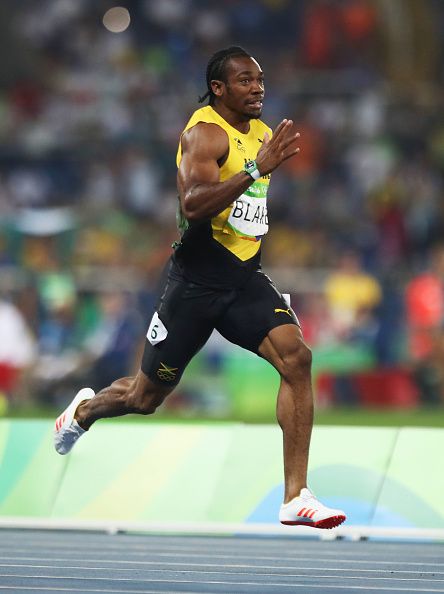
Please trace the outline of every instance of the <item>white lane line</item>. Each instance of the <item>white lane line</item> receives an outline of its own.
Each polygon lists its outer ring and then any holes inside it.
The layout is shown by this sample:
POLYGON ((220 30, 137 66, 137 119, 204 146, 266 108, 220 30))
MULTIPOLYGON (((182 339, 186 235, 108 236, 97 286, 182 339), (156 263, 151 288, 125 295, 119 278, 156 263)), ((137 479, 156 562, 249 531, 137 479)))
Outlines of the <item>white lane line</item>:
MULTIPOLYGON (((55 592, 82 592, 82 594, 85 592, 111 592, 119 594, 159 594, 159 590, 103 590, 99 588, 58 588, 46 586, 47 587, 39 586, 20 586, 20 590, 41 590, 55 592)), ((189 590, 184 591, 174 590, 174 594, 213 594, 208 590, 206 593, 199 589, 199 592, 193 592, 189 590)), ((13 590, 17 593, 17 586, 0 586, 0 590, 13 590)), ((168 594, 168 592, 163 593, 168 594)))
MULTIPOLYGON (((100 569, 107 570, 106 564, 113 565, 113 569, 117 569, 116 565, 158 566, 167 567, 209 567, 239 569, 250 569, 289 570, 308 569, 317 571, 322 563, 313 567, 290 565, 270 565, 230 564, 202 563, 178 562, 172 562, 164 561, 160 563, 157 561, 127 561, 123 560, 117 561, 105 559, 99 559, 91 558, 86 561, 93 563, 101 563, 106 566, 100 569)), ((339 568, 329 568, 323 567, 323 571, 329 571, 346 572, 350 571, 361 572, 374 572, 391 571, 403 573, 410 573, 414 574, 419 573, 427 573, 442 575, 444 572, 434 570, 429 572, 422 569, 412 570, 401 569, 389 570, 383 568, 379 569, 368 569, 351 567, 339 568)), ((31 561, 48 562, 47 557, 26 557, 19 560, 22 561, 31 561)), ((52 558, 52 562, 67 563, 72 563, 73 558, 52 558)), ((19 561, 15 556, 8 559, 14 561, 19 561)), ((39 567, 56 567, 53 565, 42 565, 39 567)), ((1 563, 0 565, 9 566, 13 564, 1 563)), ((17 562, 16 566, 27 566, 26 564, 18 564, 17 562)), ((64 565, 57 567, 67 568, 69 567, 64 565)), ((409 564, 407 562, 402 565, 409 564)), ((85 567, 90 569, 90 566, 85 567)))
MULTIPOLYGON (((20 586, 20 590, 67 592, 79 592, 84 593, 91 592, 125 594, 159 594, 159 590, 147 590, 111 589, 113 590, 94 588, 71 588, 56 587, 20 586)), ((392 591, 415 592, 433 592, 442 593, 444 590, 428 589, 411 589, 392 587, 386 587, 382 590, 378 587, 354 586, 342 586, 319 584, 304 584, 294 583, 293 588, 319 588, 328 589, 355 590, 357 589, 366 591, 371 590, 377 590, 380 592, 392 591)), ((214 590, 208 590, 206 593, 201 590, 197 591, 179 591, 175 589, 173 594, 211 594, 214 590)), ((0 586, 0 590, 12 590, 17 592, 17 586, 0 586)), ((273 588, 277 584, 268 584, 273 588)), ((246 585, 255 585, 253 584, 243 584, 246 585)))
MULTIPOLYGON (((249 543, 242 543, 238 541, 230 541, 214 544, 213 542, 199 546, 171 544, 163 542, 153 542, 132 544, 118 541, 119 536, 107 538, 111 540, 104 540, 99 543, 95 542, 88 542, 88 538, 75 544, 68 539, 51 541, 45 540, 34 542, 28 539, 23 542, 14 543, 15 547, 28 549, 37 547, 64 549, 82 552, 87 549, 96 550, 98 546, 102 546, 111 551, 121 551, 123 546, 129 552, 163 551, 168 552, 172 551, 201 554, 207 553, 210 545, 212 550, 224 551, 228 548, 236 548, 241 552, 246 549, 252 549, 249 543), (111 541, 114 537, 117 541, 111 541), (240 545, 234 547, 235 543, 240 545)), ((429 551, 415 552, 408 543, 400 543, 399 547, 389 550, 381 543, 374 543, 373 550, 359 552, 358 548, 364 543, 354 543, 355 549, 342 551, 342 543, 333 543, 334 550, 322 550, 325 543, 319 542, 316 547, 309 547, 314 550, 307 551, 306 543, 299 541, 285 540, 280 547, 269 547, 265 539, 260 546, 255 546, 259 551, 273 548, 272 554, 278 554, 280 550, 293 551, 299 555, 311 554, 320 552, 323 556, 336 558, 338 553, 369 558, 379 554, 387 557, 393 555, 398 557, 401 550, 418 558, 425 559, 439 556, 441 551, 429 551)), ((0 548, 6 551, 10 550, 11 544, 5 543, 0 548)), ((437 545, 433 548, 440 548, 444 553, 444 545, 437 545)), ((232 556, 236 556, 237 550, 232 556)))
MULTIPOLYGON (((292 560, 296 556, 303 559, 313 558, 313 552, 303 551, 290 547, 284 547, 279 551, 270 551, 265 544, 258 552, 252 551, 246 547, 239 550, 233 550, 229 545, 219 549, 211 548, 211 554, 209 548, 201 549, 185 548, 172 546, 168 547, 163 546, 151 547, 142 546, 138 547, 128 547, 123 544, 114 546, 104 542, 100 547, 108 553, 121 555, 124 549, 126 555, 134 556, 151 554, 159 556, 164 555, 169 555, 193 557, 216 557, 220 558, 239 557, 261 559, 292 560), (262 556, 257 553, 269 553, 262 556)), ((319 548, 316 552, 316 557, 329 561, 336 561, 338 556, 346 560, 352 559, 365 561, 369 560, 373 561, 381 557, 386 561, 395 561, 400 555, 416 559, 417 563, 428 562, 434 559, 442 559, 444 555, 444 547, 432 555, 416 555, 408 549, 400 547, 396 553, 388 554, 384 549, 366 553, 359 551, 354 552, 348 551, 343 551, 338 547, 335 552, 326 551, 319 548)), ((69 554, 85 555, 85 551, 96 551, 98 547, 85 544, 73 547, 71 543, 64 541, 53 547, 48 547, 44 542, 40 545, 33 545, 25 542, 20 545, 10 545, 0 549, 0 558, 3 553, 8 554, 12 552, 33 552, 36 548, 51 551, 69 551, 69 554)))
MULTIPOLYGON (((290 556, 260 556, 233 554, 195 553, 172 553, 168 552, 162 553, 154 551, 141 551, 131 555, 147 557, 148 553, 151 558, 167 558, 171 559, 184 557, 188 559, 192 558, 203 559, 209 558, 210 560, 219 559, 242 559, 260 561, 292 562, 305 561, 312 561, 318 564, 326 563, 345 564, 355 564, 386 565, 423 566, 440 567, 444 567, 444 562, 424 562, 420 560, 413 561, 383 560, 374 559, 369 555, 369 559, 349 558, 344 557, 340 558, 328 559, 321 556, 313 557, 300 555, 290 556)), ((28 557, 4 555, 0 555, 0 560, 13 559, 19 560, 24 558, 29 559, 33 557, 28 557)), ((127 563, 137 563, 142 561, 132 560, 123 560, 117 559, 112 561, 109 559, 102 562, 127 563)), ((27 553, 27 550, 21 549, 9 549, 7 553, 27 553)), ((110 554, 122 555, 122 549, 115 551, 106 551, 107 557, 110 554)), ((76 553, 80 555, 82 560, 85 559, 85 552, 80 550, 76 553)), ((73 560, 72 552, 67 546, 66 548, 70 555, 69 560, 73 560)), ((124 551, 125 556, 130 556, 126 550, 124 551)))
MULTIPOLYGON (((337 537, 342 542, 347 542, 347 535, 332 532, 313 529, 300 532, 296 530, 292 531, 287 528, 278 534, 258 534, 236 533, 216 534, 206 533, 194 534, 190 532, 162 532, 162 527, 168 528, 167 524, 159 524, 157 532, 140 531, 117 527, 117 532, 113 533, 107 532, 106 528, 94 530, 90 530, 80 527, 74 530, 65 529, 31 530, 19 529, 11 532, 0 524, 0 531, 11 540, 19 540, 24 537, 39 540, 54 540, 67 537, 74 540, 85 537, 92 541, 98 541, 116 538, 122 541, 132 541, 143 540, 147 542, 167 541, 179 541, 192 543, 234 541, 240 544, 244 542, 257 543, 268 541, 272 544, 278 544, 283 541, 296 539, 303 542, 307 547, 315 547, 320 543, 328 546, 332 541, 318 540, 317 535, 330 533, 332 537, 337 537)), ((419 549, 424 545, 433 545, 436 541, 429 541, 402 539, 401 541, 419 549)), ((394 537, 382 541, 388 546, 395 547, 400 541, 394 537)), ((362 542, 378 545, 379 541, 366 540, 362 542)))
MULTIPOLYGON (((223 584, 242 585, 244 582, 203 580, 195 579, 176 579, 139 577, 137 578, 92 576, 64 575, 59 576, 51 575, 35 575, 8 573, 1 573, 0 577, 4 577, 26 579, 72 580, 91 581, 103 581, 130 582, 144 583, 148 582, 163 582, 205 584, 217 583, 223 584)), ((380 581, 419 582, 430 582, 435 583, 444 581, 440 579, 435 580, 416 578, 398 578, 392 576, 388 577, 365 577, 366 581, 380 581)), ((309 574, 291 574, 283 576, 277 576, 274 574, 259 574, 264 577, 301 578, 308 578, 312 579, 313 576, 309 574)), ((227 576, 228 574, 222 571, 216 572, 203 572, 182 570, 170 573, 181 573, 210 574, 221 574, 227 576)), ((346 576, 342 575, 340 580, 358 580, 362 581, 362 576, 346 576)), ((315 579, 332 579, 331 575, 324 576, 317 574, 315 579)), ((264 587, 268 584, 261 581, 254 584, 264 587)), ((282 583, 282 586, 290 586, 291 584, 282 583)))
MULTIPOLYGON (((122 546, 139 548, 144 547, 171 547, 183 549, 196 548, 201 549, 209 546, 225 548, 229 544, 230 548, 243 548, 260 549, 264 547, 276 549, 280 549, 286 546, 292 546, 309 550, 319 550, 319 548, 332 549, 339 547, 353 550, 364 547, 369 548, 384 548, 387 552, 391 549, 397 550, 399 544, 407 546, 411 549, 417 549, 419 553, 429 552, 424 550, 425 546, 430 549, 440 543, 426 543, 420 548, 416 543, 404 542, 395 543, 389 542, 374 542, 368 541, 352 542, 345 540, 326 541, 303 539, 296 536, 292 538, 284 537, 279 539, 261 538, 250 539, 246 538, 219 537, 207 539, 203 536, 198 539, 181 535, 175 538, 171 537, 164 537, 154 538, 143 536, 132 538, 127 538, 123 535, 105 535, 101 538, 95 538, 89 533, 85 533, 81 536, 69 534, 56 538, 50 534, 37 538, 32 534, 24 534, 19 537, 11 537, 6 534, 2 542, 14 543, 18 545, 24 542, 39 545, 57 546, 68 541, 73 545, 81 546, 88 544, 93 547, 99 545, 122 546)), ((333 549, 329 554, 334 554, 333 549)))
MULTIPOLYGON (((409 588, 384 588, 384 589, 361 586, 326 586, 323 584, 293 584, 291 588, 322 588, 332 590, 376 590, 379 592, 407 592, 410 594, 417 592, 437 592, 440 594, 443 590, 431 590, 424 588, 412 590, 409 588)), ((91 589, 89 588, 51 588, 47 587, 43 588, 39 588, 35 586, 20 586, 20 590, 39 590, 55 592, 82 592, 82 594, 86 592, 106 592, 118 594, 159 594, 159 590, 102 590, 98 588, 91 589)), ((191 590, 181 591, 175 589, 173 594, 215 594, 214 590, 192 592, 191 590)), ((11 590, 18 591, 16 586, 0 586, 0 590, 11 590)), ((227 590, 225 594, 237 594, 236 590, 227 590)), ((277 584, 271 584, 273 589, 277 584)), ((165 594, 172 594, 166 591, 165 594)))
MULTIPOLYGON (((178 551, 184 551, 193 550, 198 551, 207 550, 210 543, 213 548, 224 549, 228 547, 242 550, 246 548, 259 550, 264 548, 275 549, 278 553, 281 549, 289 548, 311 552, 322 550, 325 555, 335 556, 339 550, 349 549, 346 551, 366 555, 370 555, 377 551, 382 551, 386 554, 398 554, 399 547, 413 551, 419 547, 410 543, 399 543, 395 547, 385 543, 360 542, 352 543, 341 541, 335 541, 329 542, 317 541, 316 546, 308 546, 306 541, 291 539, 282 539, 279 543, 271 542, 266 539, 252 542, 241 539, 213 540, 198 542, 189 542, 177 543, 178 539, 165 540, 162 536, 156 541, 139 539, 135 541, 128 541, 117 536, 111 536, 101 539, 92 539, 87 535, 82 538, 73 539, 69 536, 57 539, 36 539, 28 538, 7 540, 3 538, 0 547, 6 548, 14 542, 15 547, 20 545, 54 547, 63 546, 82 547, 95 548, 100 545, 109 548, 121 548, 123 544, 128 550, 153 549, 172 549, 178 551), (363 551, 358 549, 368 549, 363 551)), ((427 548, 444 548, 443 543, 426 544, 416 552, 426 557, 437 554, 434 550, 427 550, 427 548)))
MULTIPOLYGON (((265 576, 276 575, 280 577, 291 577, 295 574, 282 574, 277 572, 282 570, 287 571, 316 571, 316 577, 320 577, 318 572, 346 572, 387 574, 387 580, 397 574, 403 574, 444 576, 444 572, 416 570, 366 569, 344 568, 324 568, 320 569, 319 566, 313 567, 283 566, 247 565, 233 564, 227 565, 191 563, 170 563, 166 562, 161 564, 162 568, 159 568, 159 563, 155 562, 141 562, 137 565, 156 565, 156 568, 145 567, 131 568, 119 568, 113 567, 111 571, 116 572, 161 572, 174 571, 184 573, 229 573, 229 575, 252 575, 250 574, 265 576), (192 566, 199 568, 219 568, 215 571, 211 571, 185 570, 179 568, 192 566), (234 569, 250 569, 255 571, 247 572, 237 571, 227 572, 227 568, 234 569), (265 570, 276 570, 276 573, 266 573, 258 570, 265 570), (172 567, 180 567, 174 570, 172 567), (221 571, 222 567, 226 571, 221 571)), ((0 563, 0 567, 39 569, 62 569, 66 570, 73 569, 79 570, 110 571, 109 567, 103 566, 79 565, 28 564, 22 563, 0 563)), ((90 560, 90 562, 102 562, 99 560, 90 560)), ((436 579, 432 581, 444 581, 436 579)), ((47 559, 40 559, 46 562, 47 559)), ((306 575, 314 575, 310 573, 306 575)))
MULTIPOLYGON (((444 590, 440 589, 403 587, 399 586, 382 586, 334 585, 322 583, 315 584, 311 583, 291 583, 293 584, 277 583, 249 582, 232 582, 211 580, 211 581, 180 580, 162 579, 157 579, 155 580, 131 580, 141 583, 150 582, 174 584, 192 584, 207 585, 250 586, 265 588, 292 588, 296 587, 309 588, 336 589, 348 590, 353 589, 365 590, 390 591, 425 592, 435 592, 442 593, 444 590)), ((38 576, 38 579, 68 579, 65 577, 55 578, 51 576, 38 576)), ((35 580, 37 576, 22 576, 7 576, 10 577, 18 577, 22 578, 30 577, 35 580)), ((144 592, 140 590, 124 590, 127 592, 144 592)), ((108 591, 110 590, 97 589, 92 591, 108 591)), ((106 580, 106 578, 92 578, 98 580, 106 580)), ((79 580, 87 579, 90 580, 91 578, 75 578, 79 580)), ((77 591, 86 592, 85 588, 77 591)), ((111 590, 114 592, 119 592, 119 590, 111 590)), ((112 581, 121 581, 115 579, 112 581)), ((125 582, 130 580, 121 580, 125 582)), ((121 589, 120 592, 125 592, 121 589)))

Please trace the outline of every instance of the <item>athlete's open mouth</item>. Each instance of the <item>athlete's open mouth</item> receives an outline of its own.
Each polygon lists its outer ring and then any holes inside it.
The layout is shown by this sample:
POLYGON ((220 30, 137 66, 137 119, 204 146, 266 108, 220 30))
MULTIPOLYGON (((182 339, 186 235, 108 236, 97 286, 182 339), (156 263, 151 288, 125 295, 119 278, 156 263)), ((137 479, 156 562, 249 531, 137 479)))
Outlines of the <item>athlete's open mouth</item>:
POLYGON ((254 100, 256 101, 251 101, 247 103, 250 106, 254 108, 261 109, 263 105, 263 104, 262 100, 254 100))

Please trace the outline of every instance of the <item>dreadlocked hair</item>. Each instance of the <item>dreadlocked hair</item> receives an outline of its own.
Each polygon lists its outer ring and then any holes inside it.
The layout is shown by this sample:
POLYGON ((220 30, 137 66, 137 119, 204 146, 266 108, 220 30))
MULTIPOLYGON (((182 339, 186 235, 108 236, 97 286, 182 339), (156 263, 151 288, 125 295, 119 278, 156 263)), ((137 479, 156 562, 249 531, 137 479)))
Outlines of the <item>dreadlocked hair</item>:
POLYGON ((226 62, 233 57, 251 57, 242 47, 236 46, 232 46, 230 47, 216 52, 209 60, 206 71, 206 77, 207 91, 203 96, 199 97, 199 104, 209 98, 209 105, 214 105, 215 96, 211 88, 211 80, 221 80, 226 83, 226 62))

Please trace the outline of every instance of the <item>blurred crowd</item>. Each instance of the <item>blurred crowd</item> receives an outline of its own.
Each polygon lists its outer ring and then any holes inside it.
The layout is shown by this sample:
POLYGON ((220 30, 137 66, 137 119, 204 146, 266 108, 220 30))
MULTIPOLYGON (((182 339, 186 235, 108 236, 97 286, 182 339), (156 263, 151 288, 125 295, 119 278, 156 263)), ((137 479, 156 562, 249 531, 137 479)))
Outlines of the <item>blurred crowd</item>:
POLYGON ((363 353, 367 368, 404 369, 422 402, 444 403, 444 246, 443 180, 444 164, 443 60, 444 4, 438 0, 283 0, 136 0, 119 2, 130 10, 131 25, 124 33, 112 34, 101 23, 110 1, 32 0, 22 3, 5 0, 0 5, 0 363, 0 391, 13 407, 33 400, 57 405, 79 381, 98 388, 136 369, 160 274, 176 237, 175 156, 179 135, 205 88, 205 65, 211 53, 230 44, 241 44, 259 60, 266 75, 265 121, 274 127, 283 116, 292 118, 301 134, 301 153, 273 176, 270 203, 271 230, 264 243, 263 264, 284 292, 290 292, 307 340, 314 349, 344 350, 344 364, 329 397, 340 402, 338 394, 351 393, 349 401, 359 399, 347 378, 349 353, 363 353))

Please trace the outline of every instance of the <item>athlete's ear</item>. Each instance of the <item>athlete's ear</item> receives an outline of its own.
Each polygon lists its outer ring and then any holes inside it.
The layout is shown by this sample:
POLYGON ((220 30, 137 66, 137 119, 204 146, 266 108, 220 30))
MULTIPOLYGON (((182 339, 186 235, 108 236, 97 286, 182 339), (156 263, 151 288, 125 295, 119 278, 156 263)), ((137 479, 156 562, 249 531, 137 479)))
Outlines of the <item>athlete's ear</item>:
POLYGON ((217 80, 212 80, 211 82, 211 86, 213 94, 218 97, 222 96, 223 90, 223 81, 217 80))

